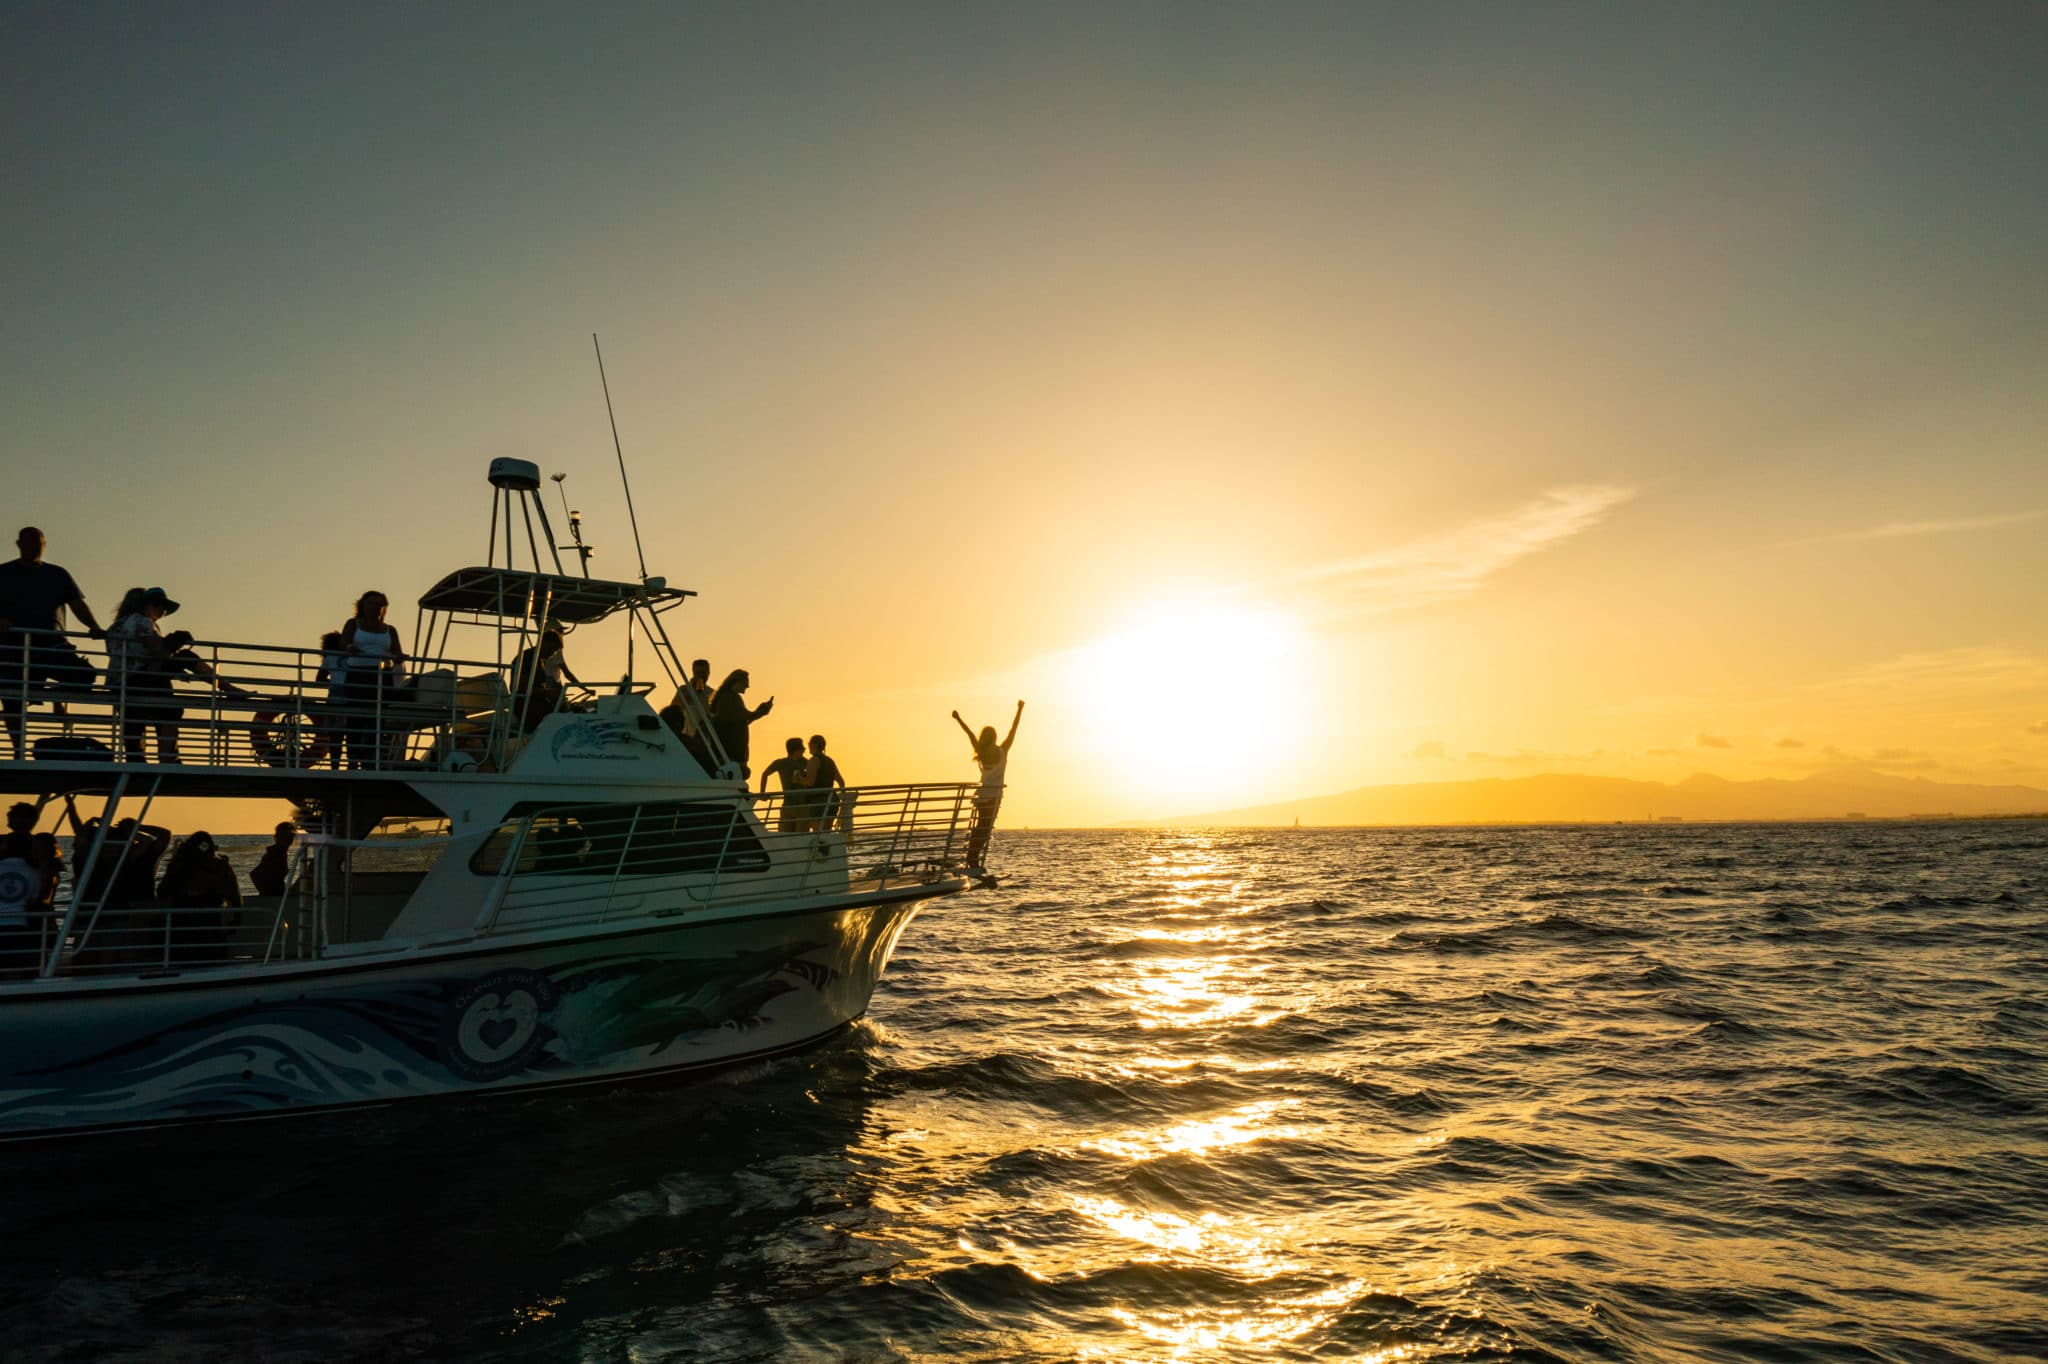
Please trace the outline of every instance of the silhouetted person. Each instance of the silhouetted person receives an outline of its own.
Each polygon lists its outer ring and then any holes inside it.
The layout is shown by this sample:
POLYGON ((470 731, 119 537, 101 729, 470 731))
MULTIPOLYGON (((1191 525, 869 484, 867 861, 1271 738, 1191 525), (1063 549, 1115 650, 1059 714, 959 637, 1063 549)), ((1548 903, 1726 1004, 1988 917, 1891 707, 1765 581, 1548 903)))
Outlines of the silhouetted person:
POLYGON ((550 627, 543 630, 538 642, 521 653, 515 665, 514 678, 515 695, 524 695, 522 727, 529 734, 550 714, 561 707, 569 684, 581 684, 568 668, 564 654, 564 637, 558 629, 550 627))
POLYGON ((966 861, 970 869, 980 874, 984 868, 984 860, 1003 794, 1007 761, 1021 718, 1024 702, 1019 700, 1009 735, 998 744, 993 726, 985 726, 978 735, 964 722, 956 709, 951 716, 969 737, 982 779, 974 797, 975 820, 969 839, 966 861))
POLYGON ((10 807, 7 816, 7 833, 0 837, 0 971, 29 975, 40 969, 44 927, 53 920, 54 898, 63 864, 53 833, 36 833, 37 807, 23 801, 10 807))
POLYGON ((346 665, 338 697, 348 713, 341 720, 349 768, 381 767, 381 711, 402 679, 406 657, 395 628, 385 621, 389 600, 382 592, 369 591, 357 599, 355 615, 345 622, 341 632, 346 665))
POLYGON ((228 956, 228 947, 240 914, 208 911, 238 911, 243 902, 239 882, 226 857, 220 854, 210 833, 200 830, 187 837, 170 857, 157 888, 157 901, 170 912, 165 919, 171 934, 170 955, 174 962, 219 961, 228 956))
POLYGON ((122 746, 127 762, 147 762, 146 730, 156 728, 158 763, 175 765, 181 761, 178 746, 182 708, 174 701, 173 677, 185 673, 215 684, 225 695, 245 695, 241 688, 221 680, 210 666, 189 648, 194 636, 182 629, 164 635, 159 621, 181 608, 161 587, 128 589, 108 635, 108 683, 120 712, 122 746))
MULTIPOLYGON (((82 899, 84 910, 98 919, 77 958, 79 964, 108 965, 162 960, 160 947, 152 953, 148 919, 160 925, 160 917, 144 911, 154 903, 155 871, 170 843, 171 831, 160 826, 139 825, 133 818, 125 818, 108 828, 97 860, 91 866, 80 864, 74 872, 74 895, 82 899)), ((89 852, 102 822, 96 817, 79 823, 73 813, 74 846, 82 860, 89 852)), ((78 920, 82 931, 89 927, 88 918, 78 920)))
POLYGON ((265 848, 264 852, 250 874, 250 881, 257 894, 265 896, 283 895, 289 880, 290 854, 297 832, 296 825, 291 821, 282 821, 275 826, 273 842, 265 848))
POLYGON ((19 558, 0 564, 0 710, 17 759, 25 756, 23 715, 29 691, 45 681, 62 690, 84 691, 93 685, 94 669, 83 661, 70 641, 58 634, 32 635, 24 631, 62 631, 67 608, 85 625, 92 639, 102 638, 104 634, 68 570, 42 560, 47 539, 39 528, 27 525, 18 533, 19 558))
POLYGON ((692 661, 690 676, 669 704, 660 710, 660 716, 681 741, 685 749, 707 773, 713 773, 713 764, 709 748, 699 730, 697 711, 707 712, 713 693, 709 680, 710 662, 701 658, 692 661))
POLYGON ((804 755, 803 740, 792 736, 786 742, 786 755, 766 764, 760 780, 760 792, 765 793, 771 775, 779 778, 783 795, 777 826, 780 832, 802 832, 808 827, 808 815, 805 811, 809 764, 804 755))
POLYGON ((731 672, 713 695, 710 705, 710 717, 713 729, 727 757, 737 764, 743 781, 752 774, 749 765, 749 725, 770 712, 774 703, 773 695, 759 706, 749 710, 742 697, 750 684, 749 674, 742 669, 731 672))
POLYGON ((826 741, 823 735, 812 735, 809 742, 810 754, 806 777, 810 793, 806 801, 811 830, 815 832, 830 832, 840 814, 849 807, 851 796, 843 793, 834 796, 834 787, 844 788, 846 783, 835 760, 826 753, 826 741))

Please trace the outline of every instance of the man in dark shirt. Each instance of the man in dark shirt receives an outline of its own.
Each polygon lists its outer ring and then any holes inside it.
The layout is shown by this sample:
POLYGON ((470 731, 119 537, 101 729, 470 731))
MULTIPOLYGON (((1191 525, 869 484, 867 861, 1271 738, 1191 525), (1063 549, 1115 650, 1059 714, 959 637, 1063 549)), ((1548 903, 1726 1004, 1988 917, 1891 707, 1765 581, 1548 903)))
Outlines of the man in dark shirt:
POLYGON ((23 711, 35 685, 48 680, 60 689, 86 689, 92 684, 93 670, 83 662, 69 640, 58 636, 28 634, 23 631, 55 631, 63 628, 63 611, 72 610, 96 640, 104 634, 71 575, 60 566, 43 562, 46 538, 40 529, 30 525, 18 532, 19 559, 0 564, 0 709, 17 759, 24 757, 23 711))
POLYGON ((807 776, 809 764, 804 755, 803 740, 792 736, 786 742, 786 755, 767 764, 760 779, 760 792, 765 794, 770 775, 780 777, 783 799, 779 815, 778 830, 782 832, 801 832, 806 830, 809 818, 806 807, 807 776))

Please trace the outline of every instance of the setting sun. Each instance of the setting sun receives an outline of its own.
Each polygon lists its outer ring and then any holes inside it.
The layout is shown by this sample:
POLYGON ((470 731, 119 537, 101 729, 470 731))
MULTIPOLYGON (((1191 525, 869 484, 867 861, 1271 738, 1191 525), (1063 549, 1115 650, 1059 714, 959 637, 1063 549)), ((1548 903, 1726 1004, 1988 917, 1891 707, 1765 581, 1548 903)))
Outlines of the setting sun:
POLYGON ((1220 798, 1246 789, 1298 754, 1306 729, 1308 685, 1303 632, 1294 618, 1276 610, 1232 603, 1179 604, 1147 612, 1129 625, 1071 653, 1063 684, 1078 713, 1086 716, 1086 743, 1110 778, 1132 796, 1158 801, 1220 798))

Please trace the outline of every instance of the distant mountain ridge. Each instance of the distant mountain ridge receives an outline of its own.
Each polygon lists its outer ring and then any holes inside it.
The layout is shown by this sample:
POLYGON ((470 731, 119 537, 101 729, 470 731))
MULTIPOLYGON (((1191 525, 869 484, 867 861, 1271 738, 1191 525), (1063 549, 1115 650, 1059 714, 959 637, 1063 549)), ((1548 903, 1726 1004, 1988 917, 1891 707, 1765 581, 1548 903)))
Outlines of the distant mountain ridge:
POLYGON ((1986 815, 2048 812, 2048 790, 2021 785, 1983 786, 1898 777, 1867 769, 1837 768, 1798 779, 1731 780, 1700 773, 1672 783, 1570 774, 1374 786, 1285 802, 1130 823, 1135 827, 1287 825, 1298 819, 1303 826, 1589 822, 1665 820, 1798 820, 1925 815, 1986 815))

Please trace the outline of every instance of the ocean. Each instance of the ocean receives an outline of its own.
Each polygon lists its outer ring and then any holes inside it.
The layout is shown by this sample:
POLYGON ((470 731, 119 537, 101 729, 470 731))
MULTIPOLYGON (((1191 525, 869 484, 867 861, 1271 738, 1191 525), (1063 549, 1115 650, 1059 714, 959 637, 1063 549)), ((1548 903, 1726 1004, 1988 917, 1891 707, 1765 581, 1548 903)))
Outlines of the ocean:
POLYGON ((2048 1358, 2048 823, 1991 822, 1452 829, 1030 832, 998 835, 999 888, 938 901, 911 926, 863 1024, 817 1053, 676 1088, 448 1105, 1 1149, 0 1325, 8 1359, 674 1361, 1316 1360, 1983 1361, 2048 1358))

